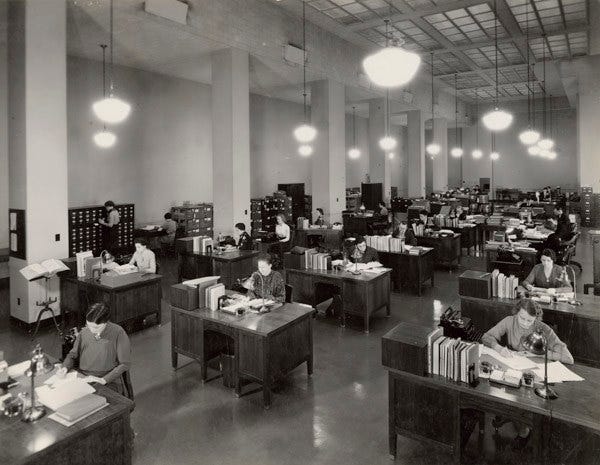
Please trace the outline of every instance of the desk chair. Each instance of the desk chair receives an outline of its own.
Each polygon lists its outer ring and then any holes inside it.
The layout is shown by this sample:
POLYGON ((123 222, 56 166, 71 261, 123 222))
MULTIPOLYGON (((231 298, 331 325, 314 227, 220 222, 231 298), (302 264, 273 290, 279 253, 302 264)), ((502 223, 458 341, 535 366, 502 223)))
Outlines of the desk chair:
POLYGON ((572 238, 569 241, 565 242, 565 251, 563 255, 563 265, 569 265, 576 266, 582 273, 582 264, 572 259, 576 254, 576 249, 577 243, 581 234, 580 232, 576 232, 572 238))
POLYGON ((294 287, 288 284, 285 284, 285 302, 288 303, 292 303, 293 288, 294 287))
POLYGON ((125 396, 132 401, 134 401, 134 393, 132 385, 129 371, 125 371, 122 376, 122 379, 125 390, 125 396))

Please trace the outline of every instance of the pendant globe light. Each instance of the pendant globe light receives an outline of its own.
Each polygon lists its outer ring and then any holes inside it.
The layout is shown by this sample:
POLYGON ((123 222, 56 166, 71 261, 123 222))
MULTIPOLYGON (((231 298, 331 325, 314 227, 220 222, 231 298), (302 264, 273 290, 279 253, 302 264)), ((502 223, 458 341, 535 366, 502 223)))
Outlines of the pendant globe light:
POLYGON ((528 153, 535 156, 539 155, 541 150, 539 146, 536 144, 537 145, 532 145, 529 147, 528 148, 528 153))
POLYGON ((305 144, 303 145, 301 145, 298 149, 298 153, 302 156, 306 157, 312 155, 313 151, 313 150, 312 146, 305 144))
POLYGON ((554 146, 554 142, 551 137, 548 137, 546 123, 547 118, 546 103, 546 60, 545 56, 546 44, 546 36, 544 33, 542 42, 543 44, 543 130, 544 136, 537 144, 541 151, 547 151, 551 150, 554 146))
POLYGON ((390 47, 389 23, 389 19, 385 19, 386 35, 386 48, 366 57, 363 61, 363 68, 371 81, 379 86, 388 88, 401 86, 413 79, 420 65, 421 59, 419 55, 405 50, 400 47, 401 43, 398 39, 392 39, 392 43, 390 47))
POLYGON ((472 157, 475 159, 479 159, 483 156, 483 152, 479 149, 479 124, 478 101, 478 89, 477 87, 475 91, 476 101, 476 113, 475 117, 476 125, 476 147, 472 152, 472 157))
POLYGON ((528 102, 528 127, 518 135, 522 144, 530 146, 537 143, 540 139, 540 133, 532 128, 532 118, 531 103, 532 97, 531 72, 529 46, 529 0, 526 0, 526 38, 527 60, 528 97, 527 104, 528 102))
POLYGON ((455 140, 456 146, 451 149, 451 154, 454 158, 458 158, 462 157, 463 153, 462 144, 462 140, 459 146, 458 141, 459 136, 458 129, 458 118, 457 95, 457 72, 454 76, 455 86, 455 140))
POLYGON ((110 3, 110 90, 107 98, 105 94, 103 99, 94 103, 92 107, 95 114, 102 122, 115 124, 123 122, 129 115, 131 110, 131 105, 123 100, 114 96, 114 78, 113 73, 114 61, 113 57, 114 53, 114 30, 113 23, 114 19, 113 6, 113 0, 110 3))
POLYGON ((302 24, 303 30, 303 103, 304 119, 303 123, 294 129, 294 136, 298 142, 306 144, 312 142, 315 138, 317 134, 317 131, 310 123, 307 116, 307 101, 306 78, 306 64, 307 60, 306 51, 306 1, 304 0, 302 1, 303 12, 302 24))
POLYGON ((495 106, 493 110, 485 114, 482 119, 485 126, 491 131, 501 131, 507 129, 512 123, 513 117, 511 114, 504 110, 499 109, 498 103, 499 97, 498 62, 498 35, 497 31, 498 21, 496 2, 494 0, 495 30, 495 64, 496 86, 495 106))
POLYGON ((396 147, 397 143, 396 139, 390 135, 390 116, 389 93, 389 89, 386 92, 385 106, 384 110, 385 114, 385 136, 379 140, 379 145, 382 150, 387 151, 393 150, 396 147))
POLYGON ((434 70, 433 65, 434 55, 431 51, 431 110, 432 124, 431 141, 426 147, 426 151, 432 158, 439 154, 441 150, 440 145, 435 142, 435 127, 434 104, 434 70))
MULTIPOLYGON (((97 133, 92 137, 96 145, 102 148, 110 148, 115 144, 116 140, 116 136, 111 132, 107 130, 104 124, 103 130, 97 133)), ((102 50, 103 62, 102 63, 103 96, 106 97, 106 62, 105 55, 107 45, 103 44, 99 46, 103 49, 102 50)))
POLYGON ((356 125, 355 112, 356 108, 354 105, 352 108, 353 112, 352 115, 353 137, 353 143, 352 147, 348 150, 348 155, 350 159, 356 159, 360 157, 361 153, 356 143, 356 125))

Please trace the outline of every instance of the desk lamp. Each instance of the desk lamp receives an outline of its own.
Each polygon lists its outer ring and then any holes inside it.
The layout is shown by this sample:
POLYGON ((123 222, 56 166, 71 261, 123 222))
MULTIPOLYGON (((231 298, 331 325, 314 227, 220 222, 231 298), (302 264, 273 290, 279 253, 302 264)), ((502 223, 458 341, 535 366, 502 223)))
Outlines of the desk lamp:
POLYGON ((30 407, 24 410, 22 416, 22 421, 27 422, 33 422, 43 417, 47 413, 44 407, 40 405, 36 407, 35 398, 35 377, 37 373, 48 373, 52 371, 54 367, 38 343, 32 353, 30 368, 25 372, 26 376, 30 376, 31 380, 31 394, 30 399, 31 403, 30 407))
POLYGON ((578 306, 582 305, 582 302, 577 300, 576 295, 576 276, 575 271, 571 265, 567 265, 563 268, 563 272, 566 273, 566 270, 569 269, 572 271, 573 279, 573 299, 568 302, 570 305, 574 306, 578 306))
POLYGON ((538 330, 524 337, 522 341, 522 346, 528 351, 536 355, 544 355, 544 386, 541 388, 535 388, 535 394, 545 399, 556 399, 558 396, 552 388, 548 386, 548 379, 547 375, 548 365, 548 345, 546 337, 543 334, 541 330, 538 330))

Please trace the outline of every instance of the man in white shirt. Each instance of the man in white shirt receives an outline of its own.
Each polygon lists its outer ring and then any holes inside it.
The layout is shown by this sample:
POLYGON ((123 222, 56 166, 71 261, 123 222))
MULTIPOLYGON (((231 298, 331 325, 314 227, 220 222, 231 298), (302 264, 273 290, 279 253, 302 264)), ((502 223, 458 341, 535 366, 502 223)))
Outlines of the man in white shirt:
POLYGON ((154 252, 147 248, 147 241, 142 238, 136 240, 135 245, 136 251, 133 255, 129 263, 129 264, 137 266, 139 271, 142 273, 156 273, 156 261, 154 252))

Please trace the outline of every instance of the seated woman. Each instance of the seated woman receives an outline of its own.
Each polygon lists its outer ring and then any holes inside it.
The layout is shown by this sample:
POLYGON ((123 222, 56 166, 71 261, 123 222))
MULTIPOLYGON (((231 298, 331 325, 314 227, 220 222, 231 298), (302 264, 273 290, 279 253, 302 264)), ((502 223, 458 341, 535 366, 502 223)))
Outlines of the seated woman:
POLYGON ((313 213, 314 217, 313 224, 317 226, 322 226, 325 224, 324 213, 323 209, 321 208, 316 208, 314 215, 313 213))
POLYGON ((264 254, 258 257, 258 272, 254 272, 249 280, 244 283, 244 287, 249 290, 248 296, 252 298, 263 298, 275 301, 281 303, 285 303, 285 285, 282 277, 280 273, 272 270, 272 257, 268 254, 264 254))
POLYGON ((373 248, 366 245, 366 240, 362 235, 356 238, 354 246, 351 251, 349 258, 353 263, 367 263, 372 262, 379 261, 378 252, 373 248))
POLYGON ((408 228, 407 222, 402 221, 397 229, 393 232, 392 236, 396 238, 404 239, 406 245, 417 246, 417 239, 412 228, 408 228))
POLYGON ((110 313, 109 307, 104 303, 96 303, 91 305, 86 317, 86 327, 78 334, 73 347, 64 360, 61 370, 62 374, 78 365, 78 370, 85 375, 93 377, 95 382, 105 385, 126 396, 125 387, 123 383, 122 375, 130 369, 130 342, 128 336, 123 328, 109 321, 110 313))
POLYGON ((156 260, 154 252, 147 248, 148 244, 146 240, 142 238, 139 239, 136 239, 135 244, 136 251, 133 255, 129 263, 131 265, 135 265, 141 273, 156 273, 156 260))
POLYGON ((554 251, 550 249, 543 249, 541 257, 541 263, 534 266, 527 278, 523 282, 520 291, 526 290, 531 291, 535 288, 549 289, 548 293, 565 292, 571 292, 572 288, 566 270, 562 267, 553 263, 556 261, 556 255, 554 251))
MULTIPOLYGON (((546 338, 548 346, 548 359, 560 361, 567 364, 573 364, 574 360, 565 343, 563 343, 549 326, 542 322, 543 312, 538 303, 530 299, 523 298, 519 300, 513 310, 513 315, 505 318, 483 335, 481 343, 499 352, 501 356, 510 357, 515 354, 531 356, 522 346, 522 340, 528 335, 535 331, 541 331, 546 338), (503 346, 499 343, 505 335, 508 346, 503 346)), ((515 448, 523 448, 529 439, 530 427, 516 424, 518 431, 515 443, 515 448)))

